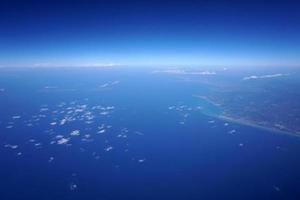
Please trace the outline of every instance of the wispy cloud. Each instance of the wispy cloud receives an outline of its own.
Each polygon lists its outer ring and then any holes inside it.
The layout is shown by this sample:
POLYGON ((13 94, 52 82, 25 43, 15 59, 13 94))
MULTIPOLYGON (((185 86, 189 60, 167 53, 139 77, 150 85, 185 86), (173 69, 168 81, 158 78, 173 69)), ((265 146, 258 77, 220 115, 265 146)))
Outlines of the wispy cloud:
POLYGON ((154 73, 166 73, 175 74, 190 75, 214 75, 217 73, 213 71, 188 71, 180 69, 169 69, 167 70, 162 70, 154 71, 154 73))
POLYGON ((285 76, 287 76, 290 74, 284 74, 279 73, 275 74, 263 75, 260 76, 254 75, 242 78, 244 79, 242 80, 247 80, 258 79, 273 78, 285 76))

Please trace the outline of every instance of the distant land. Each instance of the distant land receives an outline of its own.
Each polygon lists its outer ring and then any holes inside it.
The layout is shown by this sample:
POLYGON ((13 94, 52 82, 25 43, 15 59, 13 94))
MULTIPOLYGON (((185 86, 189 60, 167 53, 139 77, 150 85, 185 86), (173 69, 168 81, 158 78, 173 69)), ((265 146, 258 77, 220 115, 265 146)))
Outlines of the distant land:
POLYGON ((199 84, 199 93, 192 96, 203 100, 216 107, 220 108, 223 111, 220 113, 216 113, 215 116, 221 119, 258 127, 278 132, 300 136, 300 72, 298 68, 282 68, 258 69, 246 70, 221 68, 223 69, 217 69, 212 72, 208 73, 204 70, 190 69, 176 69, 161 71, 179 77, 182 81, 199 84))

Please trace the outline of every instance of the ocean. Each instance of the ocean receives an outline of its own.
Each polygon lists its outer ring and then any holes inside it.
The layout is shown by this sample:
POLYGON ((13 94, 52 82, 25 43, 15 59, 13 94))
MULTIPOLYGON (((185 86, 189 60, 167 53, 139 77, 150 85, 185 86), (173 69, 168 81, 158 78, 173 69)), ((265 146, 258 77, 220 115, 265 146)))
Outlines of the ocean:
POLYGON ((194 96, 210 93, 210 85, 183 79, 176 74, 157 73, 153 70, 140 68, 52 68, 8 69, 4 68, 0 70, 0 165, 0 200, 34 199, 45 200, 75 200, 80 199, 99 200, 140 199, 149 200, 170 199, 174 200, 225 199, 296 199, 300 199, 300 161, 299 157, 300 147, 299 137, 253 127, 230 121, 225 121, 216 117, 221 111, 216 105, 194 96))

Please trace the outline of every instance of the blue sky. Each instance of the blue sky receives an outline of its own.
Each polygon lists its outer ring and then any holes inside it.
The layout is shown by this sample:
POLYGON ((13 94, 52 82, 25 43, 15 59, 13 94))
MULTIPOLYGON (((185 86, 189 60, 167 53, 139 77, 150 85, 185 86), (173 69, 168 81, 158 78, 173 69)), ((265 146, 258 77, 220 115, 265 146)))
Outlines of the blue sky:
POLYGON ((189 65, 193 64, 206 65, 271 65, 293 65, 300 66, 300 2, 294 1, 183 1, 160 1, 156 0, 146 1, 116 1, 112 0, 98 1, 93 0, 79 1, 57 1, 1 0, 0 5, 0 66, 91 66, 112 64, 133 65, 189 65))

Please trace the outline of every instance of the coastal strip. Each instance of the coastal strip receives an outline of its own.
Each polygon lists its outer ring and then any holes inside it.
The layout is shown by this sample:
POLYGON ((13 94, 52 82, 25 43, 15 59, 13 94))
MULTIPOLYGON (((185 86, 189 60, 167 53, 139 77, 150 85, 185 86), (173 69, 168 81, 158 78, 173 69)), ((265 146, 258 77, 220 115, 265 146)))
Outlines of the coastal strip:
POLYGON ((298 132, 290 131, 286 130, 282 130, 274 127, 264 126, 256 123, 256 122, 248 120, 243 119, 239 119, 224 115, 221 115, 217 116, 211 116, 220 120, 224 120, 223 121, 235 123, 252 127, 257 128, 263 130, 270 131, 268 132, 283 134, 292 136, 296 137, 300 137, 300 133, 298 132))

